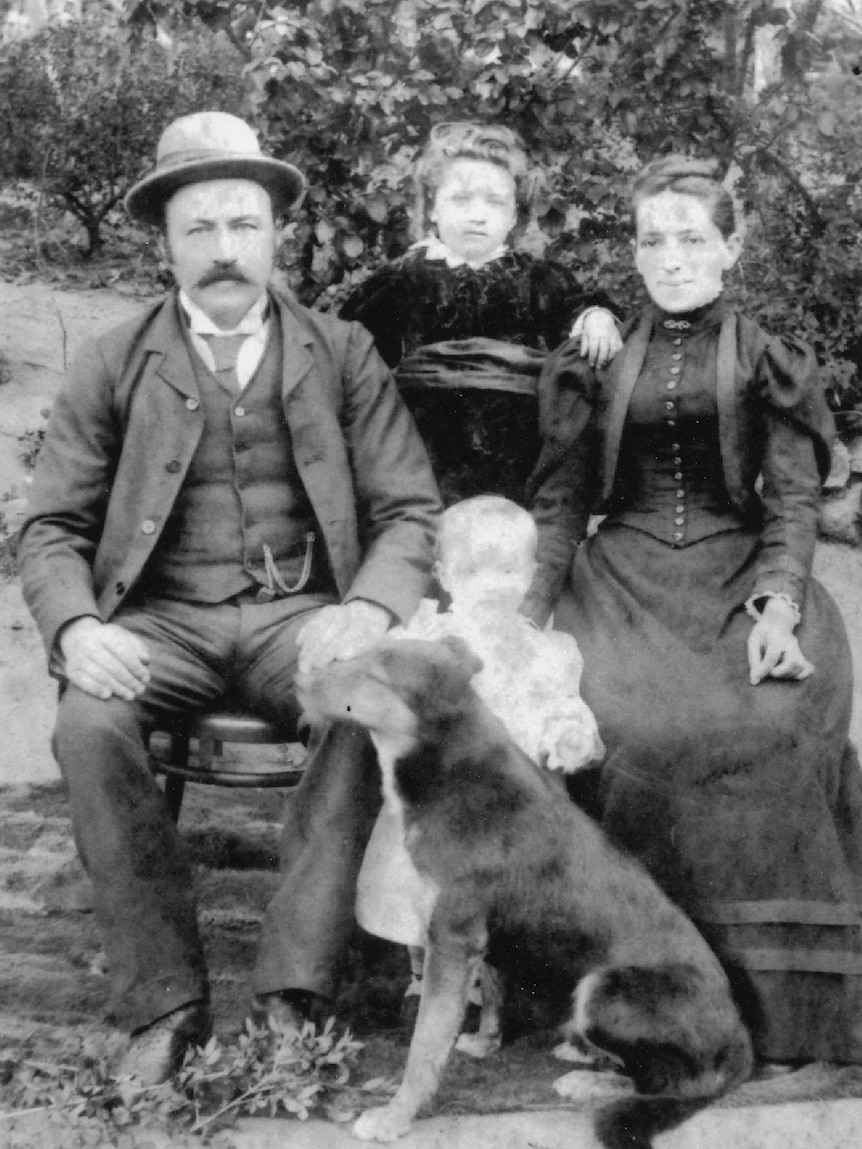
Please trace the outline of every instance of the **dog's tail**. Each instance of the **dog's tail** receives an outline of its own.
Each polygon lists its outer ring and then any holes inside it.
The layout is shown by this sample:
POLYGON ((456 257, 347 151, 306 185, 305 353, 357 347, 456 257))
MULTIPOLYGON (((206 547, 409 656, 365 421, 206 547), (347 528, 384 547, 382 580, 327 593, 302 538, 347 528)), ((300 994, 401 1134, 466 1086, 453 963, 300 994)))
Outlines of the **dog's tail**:
POLYGON ((750 1075, 753 1061, 749 1034, 741 1027, 720 1053, 714 1070, 686 1083, 680 1095, 662 1094, 636 1094, 608 1105, 597 1116, 595 1122, 596 1136, 605 1149, 653 1149, 653 1137, 676 1127, 742 1082, 750 1075))
POLYGON ((633 1097, 613 1103, 601 1110, 595 1120, 595 1133, 601 1145, 608 1149, 653 1149, 653 1137, 679 1125, 709 1104, 710 1098, 684 1099, 664 1097, 633 1097))

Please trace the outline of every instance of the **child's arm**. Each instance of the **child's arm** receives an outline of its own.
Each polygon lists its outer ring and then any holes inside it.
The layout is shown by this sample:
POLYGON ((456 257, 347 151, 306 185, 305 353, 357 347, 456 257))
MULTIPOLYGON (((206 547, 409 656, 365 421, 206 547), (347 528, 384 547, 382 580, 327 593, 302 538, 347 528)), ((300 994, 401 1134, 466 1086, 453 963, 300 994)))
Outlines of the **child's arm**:
POLYGON ((602 307, 590 307, 580 315, 570 331, 571 339, 580 339, 580 354, 589 360, 592 367, 603 367, 618 353, 622 346, 622 340, 617 319, 611 311, 602 307))

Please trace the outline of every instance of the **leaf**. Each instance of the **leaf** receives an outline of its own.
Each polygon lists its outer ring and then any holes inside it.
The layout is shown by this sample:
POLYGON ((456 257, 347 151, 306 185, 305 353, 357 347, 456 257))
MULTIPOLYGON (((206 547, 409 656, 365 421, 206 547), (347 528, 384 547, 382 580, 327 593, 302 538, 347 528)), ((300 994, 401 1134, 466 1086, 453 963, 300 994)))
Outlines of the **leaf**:
POLYGON ((364 250, 365 244, 359 235, 352 234, 345 237, 342 243, 342 249, 346 257, 353 260, 358 259, 364 250))
POLYGON ((818 131, 823 135, 830 137, 834 136, 836 127, 836 116, 834 112, 829 110, 819 112, 815 120, 818 131))

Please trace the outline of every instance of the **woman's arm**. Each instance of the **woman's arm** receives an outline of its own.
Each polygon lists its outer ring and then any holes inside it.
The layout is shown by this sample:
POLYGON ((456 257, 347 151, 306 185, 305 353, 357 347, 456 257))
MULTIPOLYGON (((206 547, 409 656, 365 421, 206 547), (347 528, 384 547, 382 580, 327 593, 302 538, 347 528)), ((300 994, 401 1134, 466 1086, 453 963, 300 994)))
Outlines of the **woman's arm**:
POLYGON ((571 340, 547 359, 539 380, 539 422, 542 445, 536 465, 526 484, 527 506, 536 521, 538 532, 537 571, 521 612, 543 627, 555 606, 572 561, 576 544, 585 536, 590 510, 594 503, 598 486, 598 451, 593 415, 598 387, 597 376, 580 354, 579 341, 571 340))
POLYGON ((754 588, 746 607, 756 620, 747 645, 752 685, 768 677, 802 680, 815 669, 805 657, 793 632, 801 617, 816 542, 821 486, 828 468, 830 441, 834 426, 818 381, 816 360, 810 348, 794 340, 772 338, 758 359, 755 380, 763 426, 761 470, 764 515, 754 588))

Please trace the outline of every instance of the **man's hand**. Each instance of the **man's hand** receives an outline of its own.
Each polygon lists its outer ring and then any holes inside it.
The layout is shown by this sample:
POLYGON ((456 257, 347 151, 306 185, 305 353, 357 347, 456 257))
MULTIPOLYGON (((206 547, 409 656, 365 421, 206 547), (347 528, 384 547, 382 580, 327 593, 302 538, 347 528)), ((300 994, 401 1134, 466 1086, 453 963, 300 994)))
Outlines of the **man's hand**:
POLYGON ((811 675, 815 668, 805 657, 793 632, 796 619, 792 608, 780 599, 770 598, 766 604, 761 617, 752 628, 747 643, 750 678, 751 685, 755 685, 767 678, 786 679, 801 681, 811 675))
POLYGON ((150 678, 149 667, 150 655, 146 643, 136 635, 117 624, 103 623, 94 617, 88 616, 73 620, 62 629, 58 642, 64 661, 64 673, 70 682, 91 695, 106 700, 113 696, 130 701, 143 693, 150 678))
POLYGON ((580 354, 589 360, 591 366, 602 367, 613 358, 622 347, 622 341, 617 324, 611 312, 603 308, 595 308, 587 313, 583 318, 576 323, 570 335, 575 338, 580 337, 580 354))
POLYGON ((349 659, 370 646, 385 634, 391 622, 391 614, 384 608, 369 601, 357 599, 345 604, 323 607, 300 631, 297 639, 299 650, 298 670, 303 673, 321 669, 333 661, 349 659))

